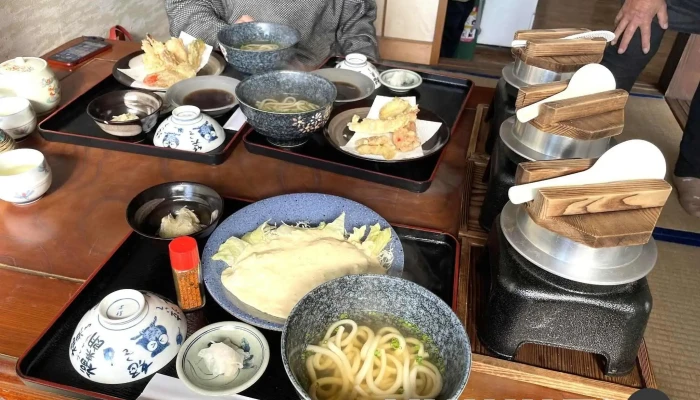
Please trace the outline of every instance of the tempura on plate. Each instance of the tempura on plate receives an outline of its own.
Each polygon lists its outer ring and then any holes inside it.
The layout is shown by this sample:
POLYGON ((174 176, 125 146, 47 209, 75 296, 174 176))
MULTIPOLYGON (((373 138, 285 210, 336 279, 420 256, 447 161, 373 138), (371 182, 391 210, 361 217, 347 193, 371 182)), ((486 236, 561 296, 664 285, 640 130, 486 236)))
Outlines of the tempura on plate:
POLYGON ((149 74, 144 79, 145 84, 156 87, 167 88, 182 80, 196 76, 206 46, 204 42, 198 39, 185 46, 183 40, 178 38, 172 38, 164 43, 157 41, 147 34, 147 38, 142 41, 142 48, 145 53, 143 58, 145 71, 149 74))
POLYGON ((396 147, 387 136, 375 136, 358 140, 356 144, 356 149, 359 154, 363 155, 367 154, 372 155, 378 155, 382 156, 386 159, 393 159, 396 155, 397 149, 396 147))
POLYGON ((351 131, 365 135, 381 135, 358 140, 355 144, 357 152, 362 155, 379 155, 386 159, 393 159, 398 152, 409 152, 420 146, 421 144, 416 132, 416 121, 419 110, 417 106, 412 106, 406 99, 394 98, 383 106, 379 112, 379 119, 361 118, 355 114, 348 126, 351 131))

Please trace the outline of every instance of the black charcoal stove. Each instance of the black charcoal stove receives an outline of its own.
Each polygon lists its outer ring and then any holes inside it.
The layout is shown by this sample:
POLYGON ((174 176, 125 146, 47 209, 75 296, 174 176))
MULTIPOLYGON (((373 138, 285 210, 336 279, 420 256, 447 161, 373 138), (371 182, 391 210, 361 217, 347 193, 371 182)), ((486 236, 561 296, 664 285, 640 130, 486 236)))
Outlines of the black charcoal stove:
POLYGON ((604 372, 611 375, 622 375, 632 371, 652 306, 652 299, 646 278, 656 262, 657 248, 653 239, 644 245, 600 248, 592 248, 541 227, 532 220, 524 206, 516 206, 509 202, 495 221, 488 239, 487 249, 477 265, 490 280, 489 288, 482 303, 486 307, 478 324, 478 337, 489 350, 501 357, 509 359, 514 357, 519 346, 525 343, 534 343, 578 350, 601 355, 604 360, 604 372))

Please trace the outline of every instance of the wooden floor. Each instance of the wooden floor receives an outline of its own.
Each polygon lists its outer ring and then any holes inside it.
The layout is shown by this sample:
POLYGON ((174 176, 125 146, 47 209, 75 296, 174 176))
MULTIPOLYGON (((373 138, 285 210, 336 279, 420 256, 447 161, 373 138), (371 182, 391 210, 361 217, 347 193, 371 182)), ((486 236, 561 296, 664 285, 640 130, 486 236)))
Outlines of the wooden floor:
POLYGON ((688 118, 690 103, 690 101, 686 100, 682 100, 669 98, 665 98, 680 126, 684 129, 688 118))
MULTIPOLYGON (((588 1, 572 0, 539 0, 535 16, 534 28, 552 28, 583 27, 593 30, 614 30, 613 22, 621 4, 620 0, 592 0, 588 1)), ((512 61, 509 48, 490 46, 477 46, 474 58, 470 61, 445 58, 441 58, 439 65, 443 67, 500 77, 503 66, 512 61)), ((648 93, 654 91, 676 36, 675 32, 668 31, 665 35, 657 53, 642 73, 634 89, 635 91, 648 93)))

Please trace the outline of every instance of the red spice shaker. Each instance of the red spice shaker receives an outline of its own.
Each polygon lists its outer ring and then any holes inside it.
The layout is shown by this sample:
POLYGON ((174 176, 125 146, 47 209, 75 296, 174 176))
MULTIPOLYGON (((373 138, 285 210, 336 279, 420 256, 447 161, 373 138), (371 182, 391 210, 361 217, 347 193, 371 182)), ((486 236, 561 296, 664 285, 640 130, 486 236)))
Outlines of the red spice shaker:
POLYGON ((199 252, 196 240, 188 236, 183 236, 172 240, 169 245, 169 251, 172 269, 177 295, 177 301, 180 307, 184 311, 191 311, 202 308, 205 303, 205 297, 202 277, 201 272, 199 252))

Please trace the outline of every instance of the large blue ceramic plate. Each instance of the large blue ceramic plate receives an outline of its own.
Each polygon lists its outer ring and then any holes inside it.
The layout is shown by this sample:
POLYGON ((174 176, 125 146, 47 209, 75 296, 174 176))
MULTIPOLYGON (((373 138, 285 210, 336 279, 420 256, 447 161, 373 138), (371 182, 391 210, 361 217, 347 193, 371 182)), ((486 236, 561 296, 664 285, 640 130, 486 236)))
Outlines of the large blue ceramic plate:
MULTIPOLYGON (((284 195, 270 198, 252 204, 236 212, 221 223, 208 240, 202 255, 202 265, 204 282, 212 298, 224 309, 239 319, 253 325, 266 329, 282 331, 286 319, 274 317, 246 304, 237 298, 224 287, 221 278, 222 271, 228 267, 223 261, 212 260, 222 243, 232 236, 240 237, 253 230, 266 221, 272 224, 306 222, 313 226, 325 222, 329 223, 336 219, 343 211, 346 215, 344 228, 352 233, 352 228, 379 223, 382 228, 390 227, 387 221, 374 211, 359 203, 340 197, 330 195, 310 193, 284 195)), ((400 277, 403 271, 404 261, 404 252, 396 232, 392 229, 391 233, 392 237, 388 246, 393 254, 393 261, 388 271, 389 275, 400 277)))

